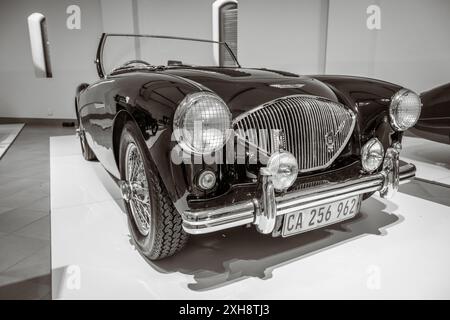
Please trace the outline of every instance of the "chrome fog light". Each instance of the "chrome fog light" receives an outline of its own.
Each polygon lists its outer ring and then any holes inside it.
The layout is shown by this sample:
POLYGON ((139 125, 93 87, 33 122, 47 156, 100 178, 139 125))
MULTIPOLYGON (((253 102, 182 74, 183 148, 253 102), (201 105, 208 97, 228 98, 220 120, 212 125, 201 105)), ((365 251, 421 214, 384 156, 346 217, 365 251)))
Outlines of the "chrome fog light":
POLYGON ((270 180, 277 191, 285 190, 291 186, 297 178, 298 172, 298 165, 295 156, 290 153, 285 151, 276 152, 270 156, 266 167, 263 173, 270 176, 270 180))
POLYGON ((203 170, 199 175, 197 181, 198 186, 203 190, 209 190, 213 188, 215 186, 216 182, 216 176, 213 171, 207 170, 203 170))
POLYGON ((382 143, 376 138, 372 138, 362 147, 361 154, 361 160, 364 170, 368 172, 372 172, 379 168, 383 161, 384 149, 382 143))

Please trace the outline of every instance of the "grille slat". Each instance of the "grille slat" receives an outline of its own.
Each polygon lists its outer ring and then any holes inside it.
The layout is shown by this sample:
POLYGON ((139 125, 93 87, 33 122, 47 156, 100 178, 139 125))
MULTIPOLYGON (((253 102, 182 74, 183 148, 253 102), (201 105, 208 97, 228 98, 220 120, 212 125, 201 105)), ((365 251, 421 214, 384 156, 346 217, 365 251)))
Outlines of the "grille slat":
POLYGON ((290 137, 290 138, 292 142, 291 149, 289 150, 295 150, 295 146, 300 145, 301 141, 300 138, 302 137, 298 134, 295 134, 301 132, 302 127, 301 129, 300 123, 297 119, 297 114, 295 110, 296 109, 291 106, 293 106, 291 102, 289 102, 289 108, 286 109, 291 113, 293 126, 291 125, 293 133, 293 137, 290 137))
POLYGON ((238 134, 241 138, 246 139, 251 143, 257 145, 263 150, 270 154, 276 151, 274 143, 273 134, 267 130, 276 129, 283 130, 286 141, 286 150, 292 153, 297 159, 300 172, 304 172, 321 169, 330 165, 342 151, 349 139, 355 126, 355 115, 342 104, 316 97, 300 95, 295 95, 278 99, 263 105, 235 119, 234 124, 238 134), (327 136, 332 136, 332 149, 327 143, 327 136))
MULTIPOLYGON (((327 127, 332 128, 336 127, 334 125, 333 119, 334 120, 333 116, 332 115, 332 110, 329 108, 327 108, 327 114, 326 112, 327 116, 326 118, 327 120, 327 127)), ((325 160, 326 162, 326 157, 325 160)))

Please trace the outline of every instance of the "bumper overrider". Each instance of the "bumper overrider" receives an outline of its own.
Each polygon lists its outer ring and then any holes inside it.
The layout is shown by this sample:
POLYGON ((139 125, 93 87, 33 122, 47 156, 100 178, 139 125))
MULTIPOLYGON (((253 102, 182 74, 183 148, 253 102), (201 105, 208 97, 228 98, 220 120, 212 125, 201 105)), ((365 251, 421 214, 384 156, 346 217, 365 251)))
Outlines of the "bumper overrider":
POLYGON ((414 178, 416 169, 413 164, 399 165, 399 159, 400 145, 394 145, 386 150, 381 171, 373 174, 362 174, 340 182, 329 183, 310 188, 281 194, 277 196, 269 175, 262 174, 262 198, 255 198, 221 207, 211 208, 204 210, 198 210, 184 211, 182 214, 184 231, 191 234, 203 234, 249 224, 254 224, 259 232, 266 234, 274 233, 277 217, 310 207, 317 206, 350 197, 378 191, 383 198, 391 198, 396 192, 400 184, 406 183, 414 178))

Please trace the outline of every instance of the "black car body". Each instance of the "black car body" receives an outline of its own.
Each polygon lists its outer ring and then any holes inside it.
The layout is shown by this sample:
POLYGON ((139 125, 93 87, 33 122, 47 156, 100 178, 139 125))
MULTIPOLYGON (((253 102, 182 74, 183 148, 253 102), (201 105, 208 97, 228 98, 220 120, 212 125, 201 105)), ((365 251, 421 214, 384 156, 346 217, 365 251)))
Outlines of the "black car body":
POLYGON ((421 98, 423 105, 422 111, 419 119, 415 126, 410 130, 415 134, 426 139, 427 139, 442 143, 450 144, 450 82, 422 93, 421 98))
MULTIPOLYGON (((401 162, 398 158, 403 132, 392 127, 392 99, 402 88, 397 85, 378 80, 348 76, 305 76, 277 70, 244 68, 237 64, 233 67, 185 65, 180 61, 162 66, 145 66, 138 62, 132 62, 133 67, 118 69, 108 74, 101 62, 106 39, 117 35, 104 35, 100 43, 96 62, 100 78, 96 83, 79 86, 76 97, 76 109, 80 124, 80 135, 84 152, 89 151, 86 158, 97 158, 109 172, 120 180, 125 200, 129 199, 130 187, 121 168, 121 139, 125 125, 130 122, 138 128, 147 150, 143 151, 150 168, 159 178, 180 220, 183 234, 200 234, 242 225, 255 224, 259 232, 277 235, 288 235, 282 230, 284 216, 304 209, 354 197, 360 200, 379 190, 383 196, 390 196, 397 190, 399 182, 406 182, 415 176, 415 166, 401 162), (265 146, 266 156, 279 152, 291 153, 298 160, 295 180, 288 188, 274 190, 270 173, 264 172, 265 165, 258 159, 252 162, 251 138, 235 133, 227 142, 247 148, 243 158, 224 163, 174 163, 170 157, 179 143, 172 136, 176 121, 174 117, 181 103, 188 97, 199 93, 207 93, 217 96, 228 106, 232 120, 232 129, 254 127, 274 129, 279 135, 277 145, 265 146), (206 170, 214 175, 214 185, 207 190, 199 187, 199 176, 206 170), (362 153, 377 164, 375 168, 365 169, 362 163, 362 153), (381 151, 381 155, 374 155, 369 148, 375 146, 381 151)), ((170 249, 167 254, 146 254, 155 259, 169 255, 179 249, 170 249)), ((141 251, 147 245, 142 239, 141 251)))

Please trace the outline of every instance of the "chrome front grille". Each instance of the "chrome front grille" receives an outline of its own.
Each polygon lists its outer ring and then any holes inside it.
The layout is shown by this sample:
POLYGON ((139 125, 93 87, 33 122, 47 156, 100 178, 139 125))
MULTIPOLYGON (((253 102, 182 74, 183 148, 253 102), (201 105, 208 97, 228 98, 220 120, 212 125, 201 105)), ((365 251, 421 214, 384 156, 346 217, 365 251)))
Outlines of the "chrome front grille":
POLYGON ((282 130, 285 142, 285 150, 291 152, 297 159, 300 172, 304 172, 326 168, 339 156, 350 138, 354 128, 356 119, 353 112, 341 104, 325 99, 311 96, 299 95, 294 95, 277 99, 267 103, 237 117, 234 121, 234 127, 239 137, 246 140, 251 144, 257 146, 264 151, 270 154, 278 150, 275 135, 271 133, 273 129, 282 130))

